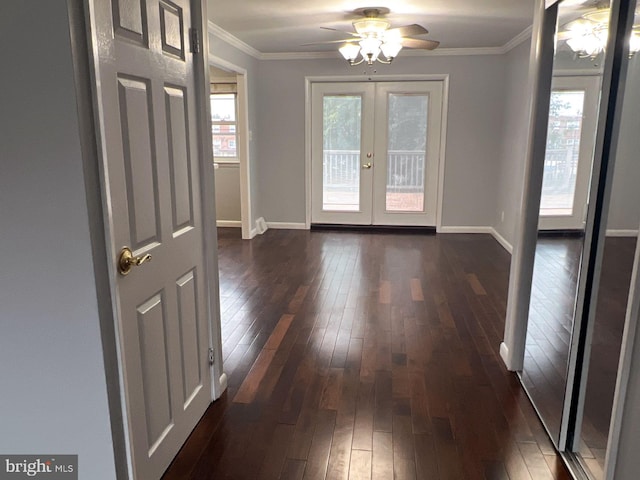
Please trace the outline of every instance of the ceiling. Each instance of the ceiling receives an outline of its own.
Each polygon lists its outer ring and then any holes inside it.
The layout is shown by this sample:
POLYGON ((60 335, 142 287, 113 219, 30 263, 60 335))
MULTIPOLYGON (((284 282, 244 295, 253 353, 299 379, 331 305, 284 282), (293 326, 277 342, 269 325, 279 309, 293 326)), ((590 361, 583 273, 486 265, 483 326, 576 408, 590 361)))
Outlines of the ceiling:
POLYGON ((262 53, 336 51, 337 45, 300 46, 304 43, 337 40, 346 37, 340 33, 320 29, 321 26, 353 31, 351 22, 357 18, 352 12, 361 7, 386 7, 392 11, 386 17, 393 27, 417 23, 427 28, 431 32, 425 38, 441 41, 440 48, 473 48, 502 47, 532 24, 533 10, 536 0, 373 0, 371 4, 366 1, 312 0, 208 0, 209 20, 262 53))

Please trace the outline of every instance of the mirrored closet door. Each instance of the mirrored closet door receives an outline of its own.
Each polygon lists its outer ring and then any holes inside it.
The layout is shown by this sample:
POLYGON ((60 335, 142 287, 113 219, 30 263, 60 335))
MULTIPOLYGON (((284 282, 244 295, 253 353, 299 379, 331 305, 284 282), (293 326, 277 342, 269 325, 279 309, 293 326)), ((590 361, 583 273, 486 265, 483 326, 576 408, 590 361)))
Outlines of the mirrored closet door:
POLYGON ((545 143, 534 139, 529 162, 528 191, 538 192, 523 210, 525 216, 522 241, 534 241, 535 248, 522 254, 518 284, 531 286, 521 381, 555 445, 580 478, 615 480, 608 465, 616 452, 611 451, 610 428, 615 400, 624 327, 631 317, 628 308, 640 220, 640 55, 640 17, 635 0, 565 0, 547 2, 538 45, 541 49, 540 76, 549 76, 538 84, 533 96, 546 107, 534 109, 533 131, 546 131, 545 143))

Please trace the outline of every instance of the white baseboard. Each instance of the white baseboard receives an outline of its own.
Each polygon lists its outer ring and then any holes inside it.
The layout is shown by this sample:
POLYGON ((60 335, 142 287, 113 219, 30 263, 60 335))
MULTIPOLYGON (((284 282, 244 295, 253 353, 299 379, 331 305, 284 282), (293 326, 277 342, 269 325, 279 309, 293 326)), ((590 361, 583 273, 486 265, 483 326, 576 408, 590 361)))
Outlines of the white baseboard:
POLYGON ((304 223, 278 222, 267 222, 268 228, 277 229, 281 229, 302 230, 306 230, 307 228, 306 224, 304 223))
POLYGON ((223 220, 217 220, 216 223, 217 227, 229 227, 240 228, 242 227, 242 223, 241 221, 223 220))
POLYGON ((258 235, 258 232, 256 228, 254 228, 250 230, 249 236, 249 240, 253 239, 254 238, 258 235))
POLYGON ((638 235, 638 230, 615 229, 607 229, 606 234, 607 237, 637 237, 638 235))
POLYGON ((437 229, 437 233, 473 234, 489 234, 506 250, 511 254, 513 250, 513 246, 494 228, 489 226, 442 226, 437 229))
POLYGON ((513 248, 512 244, 507 241, 495 228, 491 228, 492 232, 491 233, 494 238, 503 246, 508 253, 512 254, 513 252, 513 248))
POLYGON ((448 233, 475 234, 479 233, 488 234, 493 234, 493 228, 486 226, 441 226, 437 229, 437 233, 448 233))

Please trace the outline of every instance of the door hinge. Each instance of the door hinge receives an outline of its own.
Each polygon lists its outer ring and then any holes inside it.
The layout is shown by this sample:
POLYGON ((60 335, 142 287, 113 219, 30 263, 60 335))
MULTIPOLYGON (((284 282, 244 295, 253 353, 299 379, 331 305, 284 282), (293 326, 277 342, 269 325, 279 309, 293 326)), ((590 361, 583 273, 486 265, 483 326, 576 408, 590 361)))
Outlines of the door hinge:
POLYGON ((213 348, 209 348, 208 351, 208 357, 209 363, 210 365, 214 365, 214 350, 213 348))
POLYGON ((191 53, 195 54, 200 53, 201 49, 200 44, 200 37, 199 30, 195 28, 191 28, 190 30, 191 48, 191 53))

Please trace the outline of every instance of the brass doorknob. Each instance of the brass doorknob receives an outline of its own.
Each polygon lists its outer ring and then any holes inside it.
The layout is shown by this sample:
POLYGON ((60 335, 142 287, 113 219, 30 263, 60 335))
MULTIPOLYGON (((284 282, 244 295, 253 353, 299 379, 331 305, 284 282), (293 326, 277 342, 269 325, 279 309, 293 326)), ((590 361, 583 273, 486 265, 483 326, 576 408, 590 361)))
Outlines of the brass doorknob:
POLYGON ((364 169, 368 169, 372 168, 372 164, 369 162, 365 164, 362 164, 362 168, 364 169))
POLYGON ((139 266, 143 264, 152 260, 152 256, 150 254, 146 254, 141 256, 134 256, 130 248, 125 246, 122 249, 119 256, 118 265, 118 270, 120 274, 124 276, 129 274, 131 270, 134 266, 139 266))
POLYGON ((373 157, 373 153, 372 152, 368 152, 366 155, 367 158, 371 158, 373 157))

